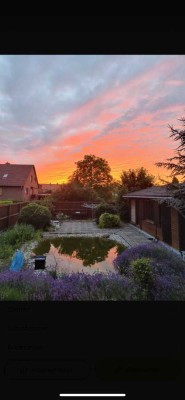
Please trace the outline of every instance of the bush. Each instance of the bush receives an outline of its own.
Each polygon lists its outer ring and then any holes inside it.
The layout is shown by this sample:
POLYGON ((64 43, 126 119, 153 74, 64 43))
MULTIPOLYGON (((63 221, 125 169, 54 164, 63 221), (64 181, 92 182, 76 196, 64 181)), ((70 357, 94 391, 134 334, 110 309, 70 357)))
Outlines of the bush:
POLYGON ((176 274, 180 275, 185 276, 185 264, 183 260, 178 256, 170 250, 168 250, 163 244, 149 243, 145 243, 147 244, 142 244, 125 250, 124 252, 117 256, 113 263, 116 269, 122 274, 128 275, 130 270, 130 263, 134 260, 141 258, 146 257, 151 259, 151 263, 153 267, 155 272, 160 274, 164 274, 164 270, 167 273, 176 274))
POLYGON ((147 285, 151 284, 153 281, 153 273, 151 265, 151 261, 150 258, 146 258, 142 257, 144 258, 136 259, 136 260, 131 262, 131 266, 133 269, 133 275, 134 281, 140 284, 147 285))
POLYGON ((9 260, 12 256, 15 250, 21 246, 24 242, 34 239, 36 235, 34 228, 30 225, 18 224, 16 224, 13 228, 9 229, 5 232, 1 234, 0 258, 1 259, 5 260, 5 259, 9 260))
POLYGON ((49 225, 51 218, 51 213, 47 207, 39 205, 40 204, 35 203, 31 203, 26 206, 22 208, 20 214, 19 218, 19 222, 20 222, 33 225, 36 229, 44 228, 49 225))
POLYGON ((11 246, 7 244, 1 243, 0 250, 0 259, 5 260, 7 259, 8 260, 12 257, 14 250, 15 249, 11 246))
POLYGON ((152 269, 151 263, 151 259, 149 258, 144 258, 144 257, 135 260, 131 262, 131 266, 133 278, 134 281, 139 288, 141 288, 140 293, 141 298, 142 296, 142 300, 151 300, 153 299, 153 295, 152 290, 154 286, 154 282, 155 278, 154 277, 154 272, 152 269))
POLYGON ((48 208, 53 218, 55 215, 55 208, 53 202, 54 201, 52 196, 48 196, 48 197, 43 198, 35 202, 39 205, 42 206, 43 206, 48 208))
POLYGON ((23 292, 19 289, 15 287, 3 286, 5 287, 1 287, 0 296, 0 300, 3 301, 20 301, 24 300, 25 296, 23 292))
POLYGON ((64 214, 65 213, 60 213, 56 215, 56 218, 61 222, 69 219, 69 216, 64 214))
POLYGON ((149 243, 151 244, 143 244, 126 250, 118 256, 116 258, 113 263, 116 269, 125 277, 134 281, 138 288, 137 295, 137 299, 146 300, 185 300, 185 263, 181 258, 161 244, 149 243))
POLYGON ((16 224, 13 228, 6 231, 3 235, 3 242, 9 245, 14 245, 18 246, 24 242, 30 240, 32 240, 34 237, 35 231, 32 225, 18 224, 16 224))
POLYGON ((60 301, 81 301, 94 300, 113 301, 120 300, 124 301, 156 300, 185 300, 185 278, 180 277, 173 275, 154 275, 150 285, 150 272, 149 261, 139 259, 135 265, 130 266, 131 276, 127 277, 116 273, 110 273, 106 274, 100 273, 89 274, 81 273, 62 274, 61 278, 51 274, 41 273, 37 274, 36 272, 29 269, 17 272, 13 271, 5 271, 0 274, 0 300, 5 300, 60 301), (140 268, 142 263, 146 272, 142 273, 140 268), (135 279, 133 278, 135 273, 135 279))
POLYGON ((128 200, 124 200, 118 204, 118 212, 121 220, 125 222, 129 222, 130 221, 130 217, 129 202, 128 200))
POLYGON ((95 210, 95 213, 96 223, 100 222, 99 221, 99 217, 104 213, 115 214, 119 213, 118 212, 115 206, 114 206, 110 204, 103 203, 99 205, 98 205, 95 210))
POLYGON ((99 227, 102 228, 108 228, 119 227, 120 225, 120 217, 117 215, 115 215, 107 213, 102 213, 99 219, 99 227))
POLYGON ((15 296, 22 292, 22 300, 42 301, 46 300, 55 301, 86 301, 101 300, 105 301, 112 300, 132 300, 135 295, 135 288, 133 284, 129 279, 121 277, 120 275, 112 273, 108 274, 96 273, 91 275, 89 274, 79 273, 65 274, 60 278, 55 279, 50 275, 36 275, 32 270, 27 270, 23 271, 17 272, 8 271, 0 273, 0 293, 3 293, 1 300, 13 300, 20 300, 15 296), (17 293, 13 291, 8 293, 6 293, 8 287, 17 290, 17 293))

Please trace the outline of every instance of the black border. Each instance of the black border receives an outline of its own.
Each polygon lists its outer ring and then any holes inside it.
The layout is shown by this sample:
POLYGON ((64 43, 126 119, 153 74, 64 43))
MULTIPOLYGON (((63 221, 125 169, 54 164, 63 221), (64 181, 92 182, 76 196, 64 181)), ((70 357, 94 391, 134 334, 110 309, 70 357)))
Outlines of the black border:
POLYGON ((52 31, 30 32, 26 31, 22 32, 16 31, 1 31, 0 54, 84 54, 184 54, 185 48, 182 44, 182 42, 184 35, 182 32, 144 32, 116 31, 112 32, 108 31, 90 32, 82 32, 52 31))

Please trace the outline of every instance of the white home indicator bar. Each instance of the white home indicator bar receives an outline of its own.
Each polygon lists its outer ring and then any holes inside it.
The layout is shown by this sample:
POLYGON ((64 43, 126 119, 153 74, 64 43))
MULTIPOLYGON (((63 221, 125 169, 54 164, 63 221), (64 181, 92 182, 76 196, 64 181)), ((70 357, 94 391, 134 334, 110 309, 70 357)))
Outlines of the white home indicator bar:
POLYGON ((125 394, 101 394, 103 393, 99 394, 76 394, 72 393, 74 394, 60 394, 61 397, 124 397, 127 395, 125 394))

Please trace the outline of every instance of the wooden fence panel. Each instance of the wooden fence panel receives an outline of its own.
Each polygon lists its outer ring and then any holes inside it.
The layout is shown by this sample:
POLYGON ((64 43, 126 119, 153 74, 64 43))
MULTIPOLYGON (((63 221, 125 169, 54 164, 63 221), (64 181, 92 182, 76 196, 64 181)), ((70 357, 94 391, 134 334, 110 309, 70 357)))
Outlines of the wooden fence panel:
POLYGON ((7 217, 8 215, 8 209, 9 211, 8 206, 9 205, 2 205, 4 206, 0 206, 0 218, 7 217))
POLYGON ((15 225, 18 219, 21 208, 22 208, 28 204, 30 203, 28 202, 23 202, 21 203, 14 203, 6 205, 0 206, 0 231, 4 230, 15 225))
MULTIPOLYGON (((91 202, 79 201, 55 201, 57 202, 53 202, 53 204, 55 208, 55 213, 63 213, 67 215, 72 218, 77 219, 87 219, 92 218, 92 210, 91 208, 87 208, 82 205, 87 204, 91 204, 91 202)), ((93 202, 93 204, 99 204, 99 202, 93 202)))

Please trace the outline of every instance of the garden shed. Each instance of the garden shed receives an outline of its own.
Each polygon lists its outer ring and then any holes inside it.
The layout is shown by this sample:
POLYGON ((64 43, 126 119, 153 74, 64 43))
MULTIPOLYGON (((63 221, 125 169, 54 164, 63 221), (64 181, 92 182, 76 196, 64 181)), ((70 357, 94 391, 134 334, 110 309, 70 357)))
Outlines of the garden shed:
POLYGON ((185 218, 174 208, 170 206, 166 203, 159 200, 168 200, 171 196, 167 189, 167 185, 162 186, 153 186, 148 188, 133 192, 128 193, 122 196, 124 199, 129 199, 130 209, 130 221, 141 229, 153 236, 158 238, 176 249, 181 251, 185 251, 185 218))

